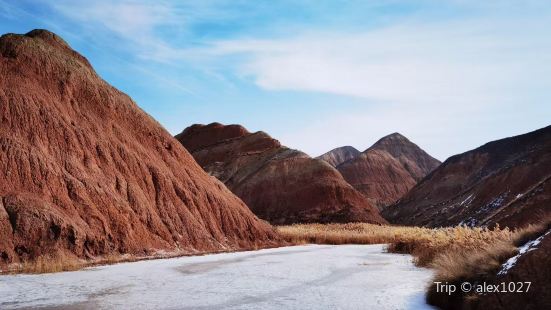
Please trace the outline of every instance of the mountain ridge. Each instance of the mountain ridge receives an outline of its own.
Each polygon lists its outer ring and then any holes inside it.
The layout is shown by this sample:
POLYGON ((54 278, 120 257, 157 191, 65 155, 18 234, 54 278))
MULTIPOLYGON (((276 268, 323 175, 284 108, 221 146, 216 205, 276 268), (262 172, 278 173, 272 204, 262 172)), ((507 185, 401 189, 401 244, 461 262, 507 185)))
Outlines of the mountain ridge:
POLYGON ((477 148, 451 157, 418 184, 399 202, 385 210, 386 216, 393 222, 410 225, 443 226, 463 224, 471 226, 500 224, 513 227, 522 226, 535 221, 539 217, 545 217, 549 212, 545 204, 551 197, 551 125, 532 132, 489 142, 477 148))
POLYGON ((338 171, 326 162, 311 158, 305 153, 282 146, 280 142, 261 131, 253 133, 248 132, 236 138, 226 139, 229 135, 222 131, 233 131, 236 125, 221 126, 218 122, 205 125, 191 125, 176 137, 192 154, 200 165, 208 172, 222 181, 248 205, 255 214, 275 224, 288 224, 302 222, 342 222, 359 221, 377 223, 386 223, 363 196, 345 181, 338 171))

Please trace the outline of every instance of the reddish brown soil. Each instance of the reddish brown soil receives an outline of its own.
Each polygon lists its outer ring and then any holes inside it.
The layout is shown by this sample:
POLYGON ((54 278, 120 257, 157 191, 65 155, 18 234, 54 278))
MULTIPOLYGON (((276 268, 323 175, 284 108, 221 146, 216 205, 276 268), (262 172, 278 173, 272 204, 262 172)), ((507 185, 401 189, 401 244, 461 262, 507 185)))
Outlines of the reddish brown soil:
POLYGON ((186 129, 176 137, 191 153, 205 170, 222 181, 250 207, 252 211, 260 217, 276 224, 285 224, 301 222, 358 222, 385 223, 376 209, 362 195, 346 182, 337 170, 324 161, 311 158, 302 152, 284 147, 279 142, 263 132, 250 133, 243 127, 236 125, 225 126, 217 123, 206 125, 194 125, 186 129))
POLYGON ((533 132, 518 136, 490 142, 474 150, 451 157, 418 184, 396 204, 385 209, 383 213, 389 221, 401 224, 431 226, 450 226, 460 224, 472 226, 500 224, 501 226, 518 227, 533 223, 548 216, 551 212, 551 126, 533 132))
POLYGON ((394 202, 416 184, 415 180, 404 168, 398 160, 385 151, 374 150, 363 153, 353 160, 344 163, 336 167, 346 180, 350 184, 367 197, 376 205, 381 208, 394 202))
POLYGON ((0 38, 0 224, 0 261, 7 263, 60 253, 86 258, 104 254, 125 253, 147 254, 157 250, 200 251, 215 251, 279 245, 279 239, 270 226, 256 217, 247 207, 220 182, 206 174, 183 147, 164 129, 123 93, 112 87, 99 77, 85 58, 74 51, 59 36, 44 30, 34 30, 25 35, 7 34, 0 38))
POLYGON ((400 198, 420 180, 438 166, 440 162, 429 155, 424 151, 399 133, 395 133, 382 138, 361 154, 340 164, 337 168, 345 180, 370 199, 372 203, 381 209, 395 202, 400 198))

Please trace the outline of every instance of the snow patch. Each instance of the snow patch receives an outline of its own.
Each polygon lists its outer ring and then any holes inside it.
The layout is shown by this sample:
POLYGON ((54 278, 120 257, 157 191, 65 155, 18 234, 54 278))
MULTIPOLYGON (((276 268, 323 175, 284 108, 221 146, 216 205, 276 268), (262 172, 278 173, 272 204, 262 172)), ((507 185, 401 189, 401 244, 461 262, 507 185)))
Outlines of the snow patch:
POLYGON ((470 217, 467 219, 462 221, 457 225, 460 226, 474 227, 476 226, 478 222, 475 218, 470 217))
POLYGON ((485 214, 502 206, 509 194, 509 192, 506 192, 501 194, 489 203, 485 205, 476 212, 476 214, 485 214))
POLYGON ((466 205, 464 206, 469 206, 470 204, 474 199, 474 194, 472 194, 470 195, 460 203, 460 206, 466 205))
POLYGON ((549 234, 551 230, 550 230, 545 233, 539 237, 526 243, 519 248, 519 253, 516 255, 508 259, 502 266, 499 272, 498 271, 498 275, 504 275, 513 267, 514 267, 519 258, 524 254, 533 250, 537 249, 537 247, 541 242, 545 236, 549 234))

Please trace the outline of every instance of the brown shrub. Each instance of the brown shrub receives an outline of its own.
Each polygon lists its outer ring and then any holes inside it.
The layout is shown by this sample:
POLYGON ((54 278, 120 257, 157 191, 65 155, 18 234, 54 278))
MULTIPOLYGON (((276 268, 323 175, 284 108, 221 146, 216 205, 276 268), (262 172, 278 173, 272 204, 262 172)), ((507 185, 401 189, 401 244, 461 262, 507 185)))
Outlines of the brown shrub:
POLYGON ((470 277, 498 268, 503 261, 515 254, 516 247, 542 233, 550 225, 546 221, 543 225, 533 225, 514 231, 507 228, 501 229, 498 224, 492 229, 485 228, 455 227, 430 229, 419 227, 385 226, 362 223, 334 224, 299 224, 277 227, 277 231, 289 242, 295 244, 313 243, 320 244, 369 244, 388 243, 387 251, 395 253, 405 253, 413 255, 415 265, 435 268, 438 280, 451 280, 458 277, 470 277))

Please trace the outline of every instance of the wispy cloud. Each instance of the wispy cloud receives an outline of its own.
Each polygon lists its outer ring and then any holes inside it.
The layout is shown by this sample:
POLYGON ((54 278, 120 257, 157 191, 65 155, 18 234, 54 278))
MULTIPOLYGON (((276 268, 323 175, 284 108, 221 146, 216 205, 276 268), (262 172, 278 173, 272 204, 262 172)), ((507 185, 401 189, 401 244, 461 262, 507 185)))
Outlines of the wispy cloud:
POLYGON ((500 21, 464 20, 465 21, 428 24, 407 24, 359 33, 318 32, 294 36, 290 38, 267 40, 244 39, 215 42, 210 52, 217 56, 242 54, 245 59, 238 68, 241 72, 252 77, 258 86, 270 90, 292 90, 321 92, 358 97, 372 100, 420 104, 437 102, 441 104, 462 102, 466 104, 481 104, 495 102, 510 96, 509 86, 516 85, 515 93, 522 91, 533 91, 546 85, 524 81, 527 75, 536 80, 544 80, 551 72, 551 67, 543 65, 551 60, 551 42, 544 40, 546 30, 527 20, 517 20, 518 24, 500 21))
POLYGON ((161 55, 173 52, 163 37, 158 35, 158 28, 172 26, 177 27, 181 22, 173 7, 168 2, 136 1, 123 1, 117 2, 100 0, 81 3, 70 1, 61 1, 53 3, 52 7, 63 15, 85 26, 90 32, 107 33, 115 36, 126 45, 130 44, 134 52, 138 52, 138 56, 150 58, 154 55, 161 55))

